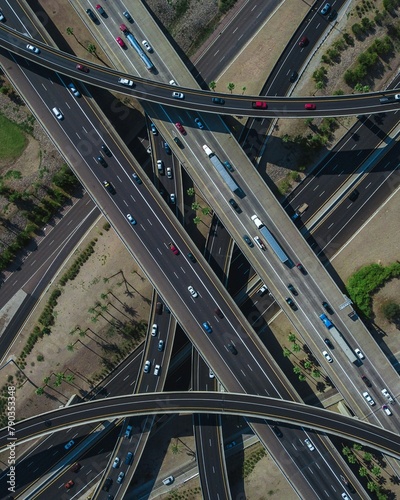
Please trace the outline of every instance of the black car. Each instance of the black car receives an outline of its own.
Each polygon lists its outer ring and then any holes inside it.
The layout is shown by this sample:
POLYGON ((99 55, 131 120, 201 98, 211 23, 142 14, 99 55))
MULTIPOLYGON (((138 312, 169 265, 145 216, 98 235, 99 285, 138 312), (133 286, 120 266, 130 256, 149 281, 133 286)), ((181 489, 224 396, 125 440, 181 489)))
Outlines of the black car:
POLYGON ((106 189, 112 194, 116 194, 115 188, 107 181, 103 181, 103 184, 106 189))
POLYGON ((106 156, 110 157, 112 156, 111 152, 108 147, 104 144, 102 144, 101 147, 102 151, 106 154, 106 156))
POLYGON ((331 349, 334 349, 334 347, 331 341, 329 340, 331 339, 325 338, 324 341, 327 346, 331 349))
POLYGON ((322 305, 327 312, 332 315, 333 313, 334 315, 334 312, 330 306, 325 300, 323 303, 322 301, 322 305))
POLYGON ((244 240, 251 248, 255 246, 254 245, 252 241, 251 240, 248 235, 244 235, 243 238, 244 240))
POLYGON ((189 252, 187 255, 188 258, 194 263, 196 263, 197 262, 193 254, 189 252))
POLYGON ((289 297, 288 297, 285 299, 287 303, 293 310, 297 310, 297 307, 294 301, 289 297))
POLYGON ((362 379, 367 386, 368 387, 372 387, 372 384, 369 379, 365 376, 361 376, 362 379))
POLYGON ((123 14, 124 17, 131 23, 133 23, 133 19, 128 11, 124 11, 123 14))
POLYGON ((107 478, 104 484, 103 490, 104 489, 105 491, 109 491, 110 488, 113 482, 113 479, 111 478, 107 478))
POLYGON ((182 149, 183 148, 183 144, 179 138, 178 137, 174 137, 174 141, 179 147, 180 148, 182 149))
POLYGON ((228 350, 232 353, 232 354, 237 355, 238 352, 236 348, 233 343, 232 345, 231 343, 227 345, 228 350))
POLYGON ((337 15, 337 11, 336 10, 332 10, 330 14, 329 14, 327 18, 329 20, 327 21, 332 21, 336 19, 337 15))
POLYGON ((243 212, 242 211, 239 206, 234 199, 229 199, 229 202, 234 209, 239 213, 243 212))
POLYGON ((93 22, 97 23, 98 21, 97 17, 95 15, 91 9, 87 9, 86 12, 87 14, 93 22))
POLYGON ((164 144, 164 148, 167 154, 170 155, 171 155, 171 150, 169 145, 166 141, 164 144))
POLYGON ((225 104, 225 100, 221 98, 215 97, 213 99, 212 97, 212 102, 216 104, 223 105, 225 104))
POLYGON ((275 425, 274 425, 271 427, 274 432, 276 435, 276 436, 280 438, 283 437, 283 434, 279 428, 275 425))
POLYGON ((292 71, 291 75, 290 76, 290 82, 292 82, 292 83, 296 81, 298 77, 298 75, 297 71, 292 71))
POLYGON ((125 464, 131 464, 133 458, 133 454, 132 452, 128 452, 125 459, 125 464))
POLYGON ((108 165, 107 163, 102 156, 98 156, 97 159, 97 160, 103 167, 107 167, 108 165))
POLYGON ((298 294, 297 290, 294 287, 290 282, 287 286, 287 287, 293 294, 293 295, 297 296, 298 294))
POLYGON ((350 194, 348 198, 349 198, 349 200, 353 202, 357 199, 359 195, 359 191, 356 189, 354 190, 353 190, 351 194, 350 194))

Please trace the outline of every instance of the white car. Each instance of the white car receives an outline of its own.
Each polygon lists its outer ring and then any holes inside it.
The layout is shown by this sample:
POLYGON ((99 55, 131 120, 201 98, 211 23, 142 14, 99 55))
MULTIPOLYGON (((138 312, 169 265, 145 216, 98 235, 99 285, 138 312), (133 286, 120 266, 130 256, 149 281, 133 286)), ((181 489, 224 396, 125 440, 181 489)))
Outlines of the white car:
POLYGON ((368 392, 363 392, 362 394, 363 396, 369 404, 370 406, 374 406, 375 404, 375 402, 369 394, 368 392))
POLYGON ((158 326, 157 324, 153 324, 152 326, 151 335, 153 336, 157 336, 158 330, 158 326))
POLYGON ((30 44, 29 43, 26 47, 27 49, 36 54, 39 54, 40 52, 40 50, 36 47, 30 44))
POLYGON ((357 355, 361 360, 365 359, 365 357, 361 350, 359 348, 355 348, 355 352, 357 355))
POLYGON ((214 377, 215 379, 215 375, 211 368, 209 370, 209 378, 213 379, 214 377))
POLYGON ((394 99, 396 100, 400 100, 400 94, 396 94, 395 96, 394 94, 394 99))
POLYGON ((173 98, 178 99, 184 99, 184 94, 180 92, 173 92, 172 95, 173 98))
POLYGON ((151 367, 151 363, 148 359, 145 363, 143 371, 145 372, 143 373, 149 373, 151 367))
POLYGON ((310 451, 314 451, 315 449, 315 448, 313 444, 310 440, 310 438, 309 440, 308 438, 304 440, 305 445, 306 444, 310 451))
POLYGON ((193 298, 194 298, 198 297, 198 293, 197 292, 192 286, 188 286, 188 290, 193 298))
POLYGON ((157 376, 159 375, 160 369, 160 365, 155 365, 154 371, 154 375, 157 376))
POLYGON ((142 43, 144 47, 145 47, 148 52, 152 52, 153 50, 151 46, 147 41, 148 40, 143 40, 142 43))
POLYGON ((166 171, 167 173, 167 177, 168 179, 172 179, 173 178, 172 169, 171 167, 167 167, 166 171))
POLYGON ((0 21, 4 21, 5 19, 5 17, 1 11, 0 12, 0 21))
POLYGON ((118 468, 120 463, 120 458, 116 457, 114 460, 112 467, 114 468, 118 468))
POLYGON ((387 405, 383 405, 382 408, 386 414, 390 416, 391 414, 392 416, 392 412, 391 411, 387 405))
POLYGON ((170 196, 170 202, 173 204, 177 203, 176 202, 176 197, 174 193, 171 193, 170 196))
POLYGON ((341 494, 343 500, 351 500, 349 496, 344 492, 343 491, 342 496, 341 494))
POLYGON ((173 483, 174 481, 174 476, 170 475, 172 476, 169 476, 162 481, 163 484, 165 485, 169 485, 173 483))
POLYGON ((53 110, 52 111, 55 116, 58 120, 63 120, 64 117, 59 108, 55 107, 51 109, 53 110))
POLYGON ((175 86, 177 85, 175 81, 175 79, 174 81, 173 79, 169 81, 169 84, 175 86))
POLYGON ((333 361, 332 357, 329 355, 327 351, 323 351, 322 353, 326 360, 330 363, 334 362, 333 361))
POLYGON ((119 78, 118 81, 120 84, 128 87, 132 87, 134 86, 134 82, 131 80, 124 78, 119 78))
POLYGON ((386 388, 385 388, 381 390, 381 392, 388 400, 391 404, 395 403, 393 398, 386 388))

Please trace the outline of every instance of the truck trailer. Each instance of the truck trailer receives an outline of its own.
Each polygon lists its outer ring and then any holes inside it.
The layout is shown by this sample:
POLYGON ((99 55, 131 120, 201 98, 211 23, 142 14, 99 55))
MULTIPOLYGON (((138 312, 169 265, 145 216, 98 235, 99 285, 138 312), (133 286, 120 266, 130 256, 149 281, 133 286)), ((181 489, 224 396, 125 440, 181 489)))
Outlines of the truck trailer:
POLYGON ((242 191, 233 179, 217 156, 215 154, 207 145, 203 145, 203 149, 218 172, 231 190, 233 192, 240 196, 242 195, 242 191))
POLYGON ((353 351, 349 346, 344 338, 325 314, 322 314, 318 317, 322 320, 335 341, 337 342, 348 358, 352 363, 353 363, 359 360, 353 351))
POLYGON ((288 257, 281 247, 272 234, 258 217, 257 215, 253 215, 251 218, 265 239, 277 256, 282 263, 285 263, 289 261, 288 257))

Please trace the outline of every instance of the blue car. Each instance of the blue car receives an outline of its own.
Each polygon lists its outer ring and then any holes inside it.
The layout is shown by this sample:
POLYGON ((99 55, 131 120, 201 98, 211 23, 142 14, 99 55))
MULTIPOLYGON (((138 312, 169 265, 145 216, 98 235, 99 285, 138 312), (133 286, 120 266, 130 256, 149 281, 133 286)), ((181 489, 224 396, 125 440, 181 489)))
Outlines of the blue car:
POLYGON ((77 90, 76 86, 72 83, 71 83, 67 85, 72 94, 76 97, 80 97, 81 95, 79 91, 77 90))
POLYGON ((152 123, 151 122, 150 127, 151 131, 153 135, 157 135, 158 133, 158 132, 154 124, 152 123))
POLYGON ((199 118, 197 118, 194 120, 199 129, 204 129, 204 125, 203 124, 199 118))
POLYGON ((323 16, 324 15, 328 14, 331 9, 331 5, 328 3, 327 2, 321 10, 320 12, 323 16))
POLYGON ((126 216, 131 225, 136 225, 137 223, 137 222, 133 217, 131 214, 127 214, 127 216, 126 216))
POLYGON ((166 141, 164 144, 164 148, 167 154, 170 155, 171 155, 171 150, 168 143, 166 141))
POLYGON ((209 323, 210 322, 203 322, 202 327, 203 325, 204 330, 208 333, 212 333, 212 329, 209 323))

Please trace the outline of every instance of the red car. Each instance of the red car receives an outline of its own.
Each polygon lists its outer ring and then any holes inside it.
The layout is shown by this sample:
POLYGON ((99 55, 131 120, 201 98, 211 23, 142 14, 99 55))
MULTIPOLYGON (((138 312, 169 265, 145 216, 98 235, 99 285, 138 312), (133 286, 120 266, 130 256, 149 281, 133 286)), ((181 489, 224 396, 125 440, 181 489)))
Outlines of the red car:
POLYGON ((116 37, 116 40, 119 45, 123 48, 127 47, 126 46, 124 42, 121 38, 122 37, 116 37))
POLYGON ((304 47, 308 45, 309 41, 307 37, 305 35, 304 38, 303 36, 299 42, 299 46, 301 47, 304 47))
POLYGON ((175 125, 176 127, 182 135, 186 135, 186 131, 182 124, 179 122, 175 123, 175 125))
POLYGON ((69 481, 65 484, 65 488, 68 489, 72 488, 74 486, 74 482, 75 481, 71 480, 69 481))
POLYGON ((126 26, 125 24, 121 24, 120 26, 120 30, 125 33, 126 32, 128 31, 126 26))
POLYGON ((168 245, 171 250, 175 255, 179 255, 179 250, 171 243, 168 244, 168 245))
POLYGON ((304 105, 305 109, 310 110, 314 110, 316 109, 316 105, 311 103, 308 103, 304 105))
POLYGON ((76 70, 77 69, 86 73, 90 72, 89 71, 89 69, 85 66, 81 64, 77 64, 76 66, 76 70))

